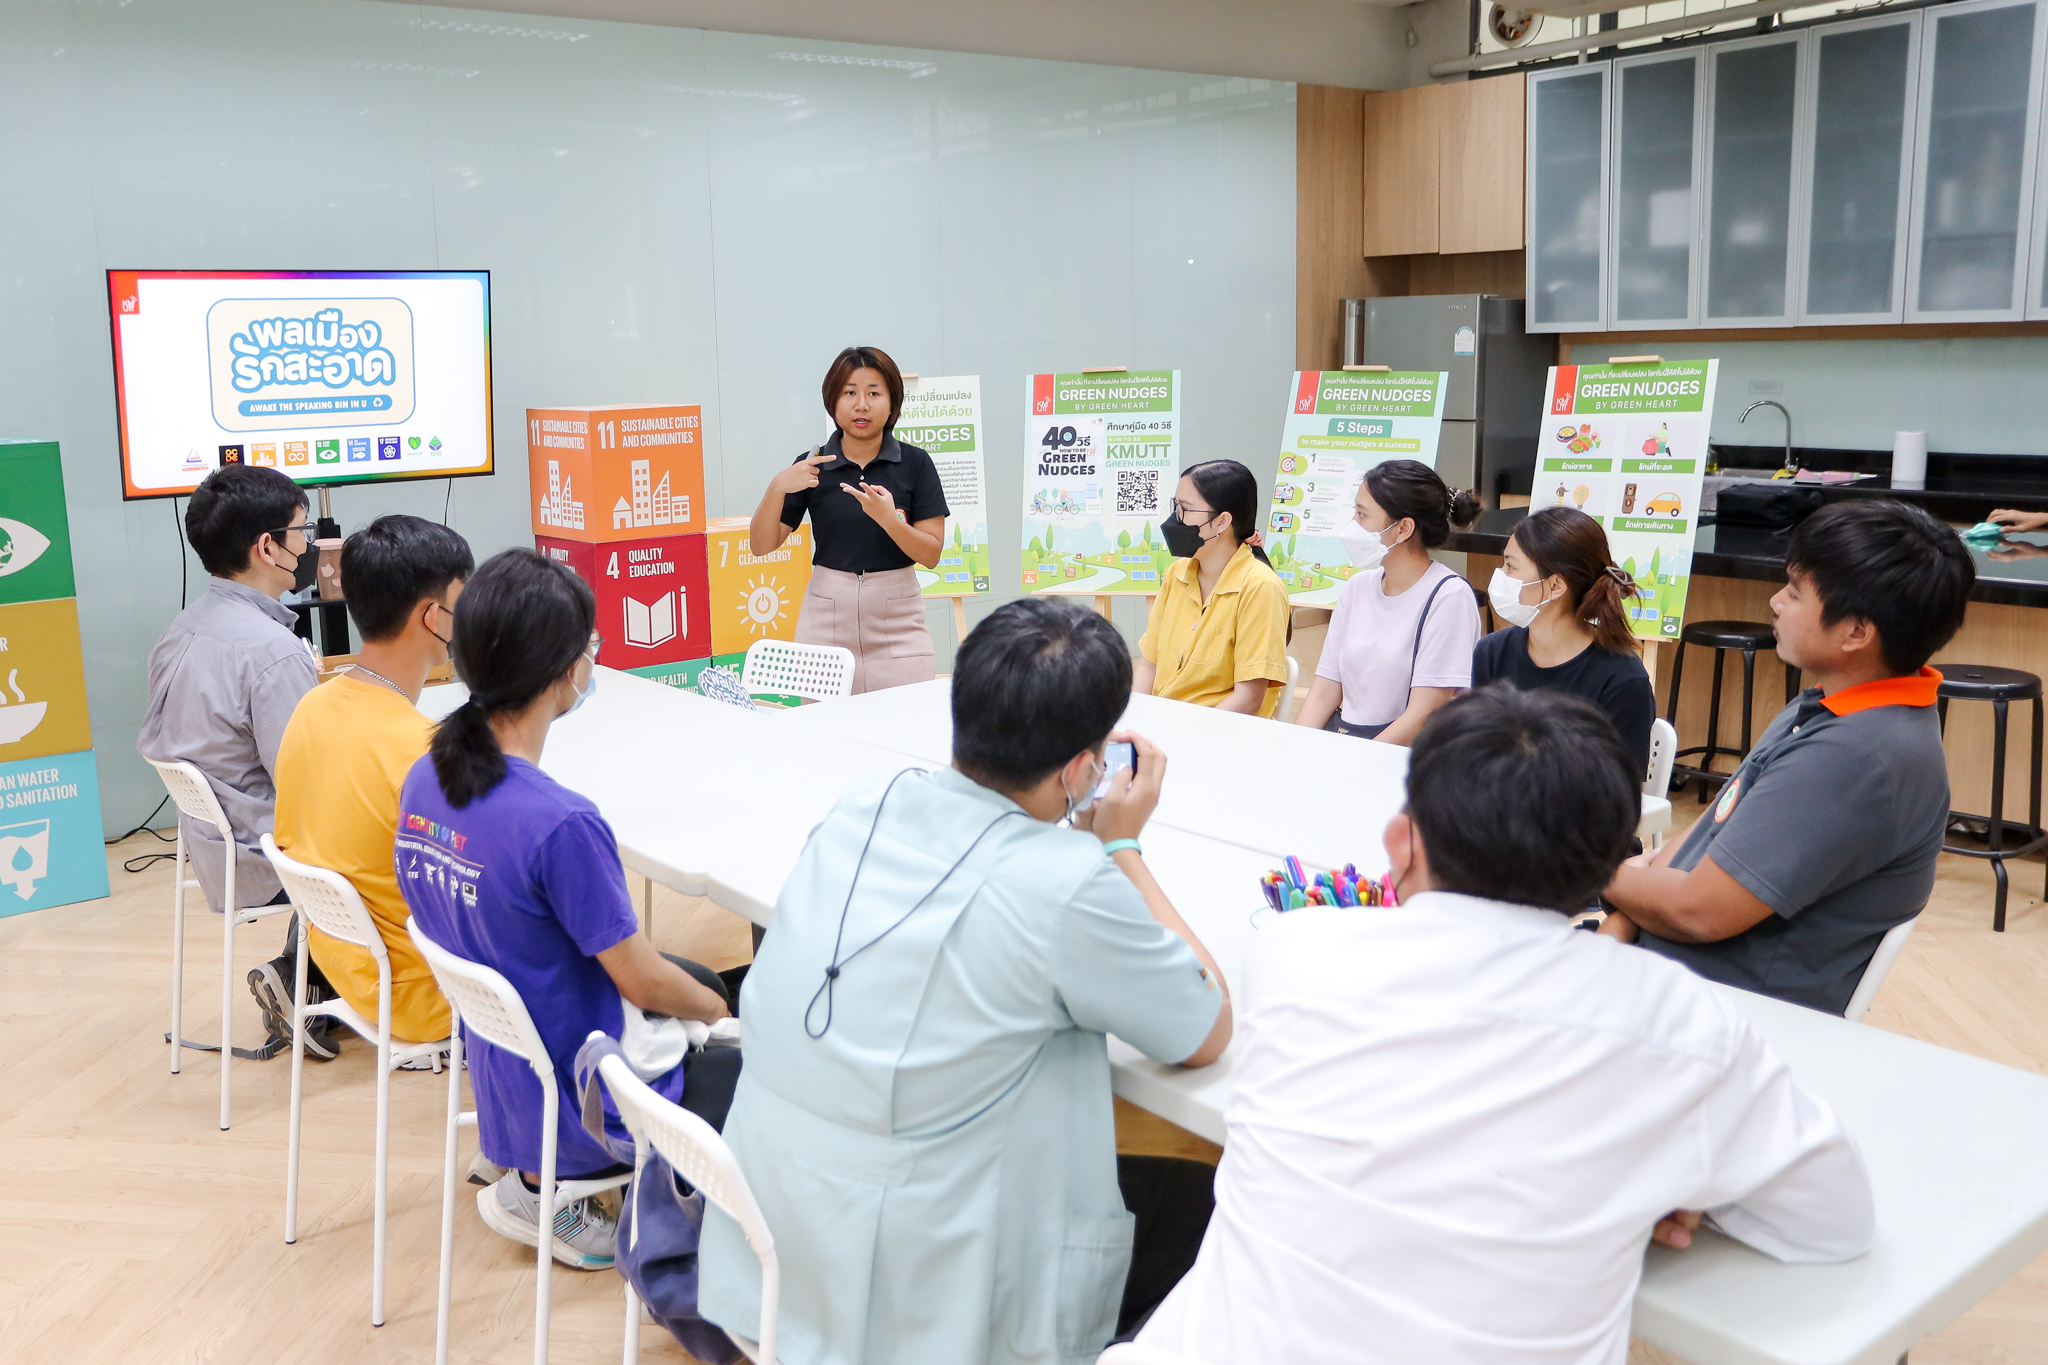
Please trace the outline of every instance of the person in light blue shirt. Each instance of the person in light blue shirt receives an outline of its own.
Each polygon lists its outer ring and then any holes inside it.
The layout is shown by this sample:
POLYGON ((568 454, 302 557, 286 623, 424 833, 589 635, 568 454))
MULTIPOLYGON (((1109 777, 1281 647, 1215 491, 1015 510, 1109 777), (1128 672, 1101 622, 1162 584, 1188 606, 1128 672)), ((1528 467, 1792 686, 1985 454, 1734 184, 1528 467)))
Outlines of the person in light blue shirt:
MULTIPOLYGON (((1166 758, 1145 739, 1110 733, 1128 700, 1132 669, 1125 643, 1101 616, 1056 598, 1029 598, 1000 607, 959 648, 952 690, 954 766, 875 779, 850 791, 811 835, 741 993, 747 1058, 725 1131, 775 1239, 781 1274, 778 1353, 785 1365, 893 1365, 1091 1361, 1128 1321, 1158 1301, 1193 1257, 1210 1201, 1206 1166, 1186 1197, 1120 1188, 1105 1034, 1112 1032, 1159 1062, 1207 1066, 1228 1046, 1232 1019, 1221 973, 1147 871, 1137 839, 1158 798, 1166 758), (1136 767, 1103 775, 1107 740, 1133 743, 1136 767)), ((760 1335, 759 1263, 734 1221, 711 1209, 703 1231, 699 1306, 705 1318, 752 1339, 760 1335)))

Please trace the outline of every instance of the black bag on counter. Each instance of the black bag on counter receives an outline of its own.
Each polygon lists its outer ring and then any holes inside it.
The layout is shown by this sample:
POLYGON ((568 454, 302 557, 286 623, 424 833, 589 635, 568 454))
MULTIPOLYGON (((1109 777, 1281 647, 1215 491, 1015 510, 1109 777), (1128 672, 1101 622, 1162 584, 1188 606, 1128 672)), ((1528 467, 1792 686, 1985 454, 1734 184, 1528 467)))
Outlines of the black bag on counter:
POLYGON ((1716 525, 1779 531, 1789 530, 1824 505, 1820 488, 1782 483, 1771 484, 1735 484, 1724 488, 1717 494, 1716 525))

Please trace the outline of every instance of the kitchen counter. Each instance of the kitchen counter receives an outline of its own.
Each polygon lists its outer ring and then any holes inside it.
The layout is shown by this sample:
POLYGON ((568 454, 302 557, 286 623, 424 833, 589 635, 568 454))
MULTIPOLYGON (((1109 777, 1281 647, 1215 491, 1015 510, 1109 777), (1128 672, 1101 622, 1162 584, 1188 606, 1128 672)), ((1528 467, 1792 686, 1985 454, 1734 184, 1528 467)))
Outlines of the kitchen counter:
MULTIPOLYGON (((1972 600, 2028 607, 2048 607, 2048 532, 2007 537, 2001 545, 1988 547, 1966 543, 1978 574, 1972 600)), ((1779 583, 1785 582, 1784 556, 1788 535, 1751 528, 1721 527, 1710 524, 1699 527, 1695 534, 1691 576, 1779 583)), ((1509 535, 1527 513, 1525 508, 1487 511, 1469 531, 1453 532, 1446 550, 1497 556, 1503 553, 1509 535)), ((1874 480, 1858 485, 1825 486, 1824 493, 1831 502, 1842 496, 1864 496, 1876 491, 1874 480)))

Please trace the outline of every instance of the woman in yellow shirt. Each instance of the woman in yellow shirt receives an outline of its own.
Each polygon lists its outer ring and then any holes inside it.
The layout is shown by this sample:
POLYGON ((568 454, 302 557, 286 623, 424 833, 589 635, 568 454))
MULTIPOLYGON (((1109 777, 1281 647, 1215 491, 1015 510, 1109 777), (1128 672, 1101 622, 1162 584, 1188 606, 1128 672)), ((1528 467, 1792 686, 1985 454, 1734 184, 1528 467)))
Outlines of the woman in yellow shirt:
POLYGON ((1177 560, 1164 574, 1133 668, 1133 692, 1270 717, 1277 711, 1286 677, 1286 632, 1289 610, 1285 589, 1257 542, 1258 488, 1252 472, 1237 461, 1219 460, 1194 465, 1182 474, 1176 489, 1173 515, 1161 523, 1162 540, 1177 560))

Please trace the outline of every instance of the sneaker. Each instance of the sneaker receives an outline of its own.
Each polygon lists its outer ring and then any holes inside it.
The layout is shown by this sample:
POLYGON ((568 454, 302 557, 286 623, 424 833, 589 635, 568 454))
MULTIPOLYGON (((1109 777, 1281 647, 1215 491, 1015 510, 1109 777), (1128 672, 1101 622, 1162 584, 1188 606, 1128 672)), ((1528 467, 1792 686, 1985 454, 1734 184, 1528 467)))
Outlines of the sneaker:
MULTIPOLYGON (((592 1196, 558 1207, 554 1219, 553 1257, 557 1262, 579 1270, 605 1270, 614 1266, 617 1222, 601 1210, 592 1196)), ((500 1235, 530 1247, 539 1247, 539 1195, 525 1188, 523 1178, 514 1170, 489 1187, 478 1191, 476 1203, 483 1222, 500 1235)))
POLYGON ((493 1186, 508 1174, 506 1169, 489 1160, 480 1150, 473 1158, 468 1169, 467 1177, 468 1183, 482 1187, 493 1186))
POLYGON ((444 1069, 447 1063, 450 1051, 446 1045, 435 1052, 424 1056, 417 1056, 401 1062, 397 1069, 403 1071, 431 1072, 438 1073, 444 1069))
MULTIPOLYGON (((280 956, 248 972, 248 985, 265 1022, 271 1042, 280 1050, 287 1047, 293 1032, 291 992, 284 971, 295 970, 295 963, 280 956)), ((333 1060, 338 1054, 338 1025, 330 1018, 323 1016, 307 1022, 305 1051, 308 1056, 321 1061, 333 1060)))

